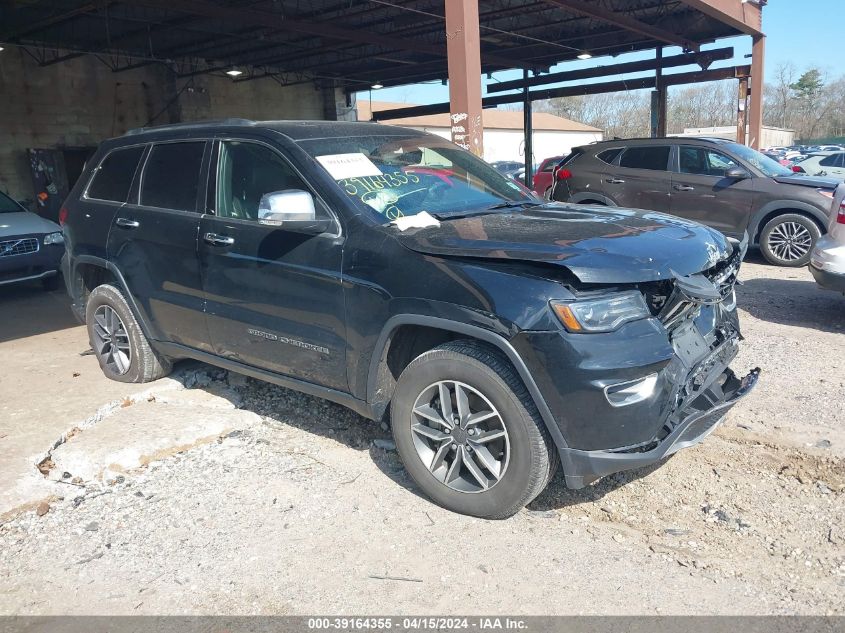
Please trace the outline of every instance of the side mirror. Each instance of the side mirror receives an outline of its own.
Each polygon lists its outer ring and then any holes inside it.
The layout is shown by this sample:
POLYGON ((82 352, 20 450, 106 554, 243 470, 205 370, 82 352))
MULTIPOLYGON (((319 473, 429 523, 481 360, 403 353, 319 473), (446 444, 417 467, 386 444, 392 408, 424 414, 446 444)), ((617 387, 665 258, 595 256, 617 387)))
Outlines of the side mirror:
POLYGON ((258 214, 258 222, 263 225, 276 226, 285 230, 304 233, 317 234, 327 231, 331 225, 331 219, 317 219, 316 210, 313 197, 310 193, 302 190, 290 189, 270 193, 263 195, 259 203, 258 214))
POLYGON ((740 167, 734 167, 725 171, 724 177, 735 180, 741 180, 749 178, 748 172, 744 169, 740 167))

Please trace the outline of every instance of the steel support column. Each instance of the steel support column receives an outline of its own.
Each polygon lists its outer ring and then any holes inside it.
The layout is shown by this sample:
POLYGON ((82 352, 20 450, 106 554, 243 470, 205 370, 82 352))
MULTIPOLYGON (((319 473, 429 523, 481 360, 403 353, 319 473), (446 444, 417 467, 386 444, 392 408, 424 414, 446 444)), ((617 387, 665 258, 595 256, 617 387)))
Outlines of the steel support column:
POLYGON ((655 90, 652 94, 651 107, 651 122, 652 120, 651 133, 651 137, 665 137, 667 133, 667 91, 663 81, 663 50, 661 46, 656 49, 655 71, 656 69, 655 82, 655 90))
POLYGON ((747 136, 747 122, 748 78, 740 78, 738 84, 737 111, 737 135, 736 142, 742 144, 746 144, 747 136))
POLYGON ((765 43, 765 36, 760 35, 753 38, 751 72, 750 78, 751 82, 749 97, 749 109, 748 120, 749 124, 748 143, 753 149, 760 149, 762 136, 763 98, 765 43))
POLYGON ((528 77, 528 70, 523 70, 523 78, 526 82, 523 88, 524 147, 525 163, 525 172, 524 181, 527 187, 532 188, 533 184, 533 132, 532 109, 532 103, 527 83, 528 77))
POLYGON ((446 34, 452 141, 479 156, 483 157, 483 134, 482 115, 480 38, 478 0, 445 0, 446 34))

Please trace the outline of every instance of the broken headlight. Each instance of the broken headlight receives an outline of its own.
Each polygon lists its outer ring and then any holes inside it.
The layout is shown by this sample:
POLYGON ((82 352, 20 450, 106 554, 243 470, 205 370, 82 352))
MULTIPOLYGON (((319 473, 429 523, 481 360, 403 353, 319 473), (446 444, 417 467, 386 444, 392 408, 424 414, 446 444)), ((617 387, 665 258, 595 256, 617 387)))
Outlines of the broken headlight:
POLYGON ((552 301, 551 306, 567 330, 571 332, 588 333, 608 332, 616 330, 623 324, 652 316, 646 304, 642 294, 638 291, 629 291, 599 298, 569 302, 562 302, 552 301))

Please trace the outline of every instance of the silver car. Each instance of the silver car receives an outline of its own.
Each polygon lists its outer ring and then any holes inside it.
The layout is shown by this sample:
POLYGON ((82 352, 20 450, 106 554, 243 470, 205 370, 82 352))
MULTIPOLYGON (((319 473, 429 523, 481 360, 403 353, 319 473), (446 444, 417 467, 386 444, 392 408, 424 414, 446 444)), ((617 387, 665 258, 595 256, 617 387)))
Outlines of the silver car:
POLYGON ((47 290, 57 289, 59 280, 58 273, 61 258, 64 252, 64 241, 60 226, 27 210, 0 191, 0 286, 21 282, 39 280, 47 290))
POLYGON ((845 183, 838 186, 834 193, 831 209, 827 234, 819 238, 811 254, 809 269, 818 284, 824 288, 845 293, 845 183))

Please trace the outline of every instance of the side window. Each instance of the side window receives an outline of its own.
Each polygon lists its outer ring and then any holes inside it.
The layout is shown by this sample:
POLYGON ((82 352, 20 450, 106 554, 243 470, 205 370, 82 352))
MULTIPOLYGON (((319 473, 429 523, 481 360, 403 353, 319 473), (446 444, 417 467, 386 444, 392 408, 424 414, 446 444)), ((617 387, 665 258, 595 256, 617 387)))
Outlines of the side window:
POLYGON ((143 146, 123 149, 115 150, 108 154, 99 166, 86 192, 86 198, 125 203, 140 160, 144 150, 143 146))
POLYGON ((220 143, 220 153, 218 162, 216 214, 221 217, 254 220, 258 220, 258 209, 261 198, 266 194, 291 189, 310 191, 286 160, 273 150, 263 145, 249 142, 225 141, 220 143))
POLYGON ((624 148, 611 148, 613 149, 608 149, 601 152, 596 155, 597 158, 605 163, 612 164, 618 155, 622 152, 624 148))
POLYGON ((625 150, 620 159, 620 166, 631 168, 664 171, 668 170, 668 162, 670 151, 670 146, 644 146, 642 147, 631 147, 625 150))
POLYGON ((195 211, 205 142, 186 142, 162 143, 153 146, 146 162, 142 178, 139 205, 186 211, 195 211))
POLYGON ((837 160, 839 156, 835 154, 824 157, 819 164, 826 167, 833 167, 838 166, 837 160))
POLYGON ((724 176, 726 170, 737 166, 736 162, 725 155, 705 148, 689 146, 679 146, 679 171, 682 173, 720 177, 724 176))

